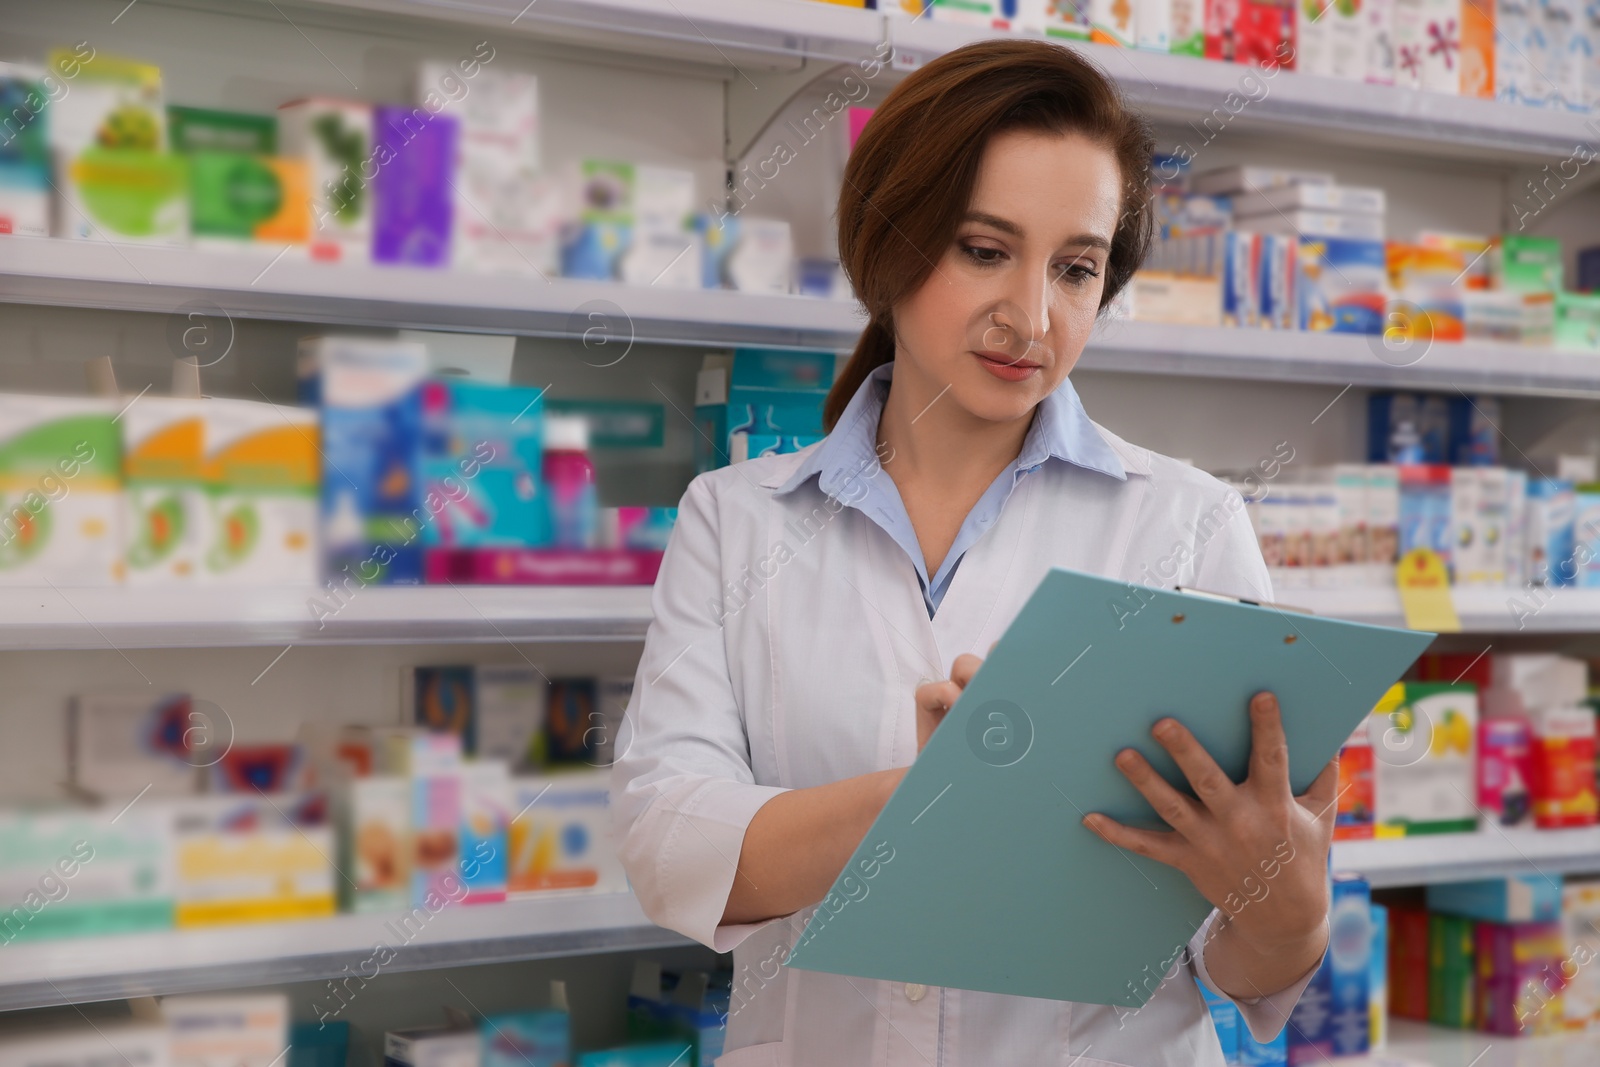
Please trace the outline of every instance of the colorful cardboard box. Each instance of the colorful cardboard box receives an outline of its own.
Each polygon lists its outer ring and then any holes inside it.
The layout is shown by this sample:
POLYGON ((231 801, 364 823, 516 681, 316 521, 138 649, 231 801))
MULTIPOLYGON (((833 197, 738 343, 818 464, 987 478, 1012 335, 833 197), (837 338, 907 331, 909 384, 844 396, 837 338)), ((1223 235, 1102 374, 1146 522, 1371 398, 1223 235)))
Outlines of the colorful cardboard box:
POLYGON ((1376 770, 1376 833, 1378 837, 1476 830, 1478 817, 1475 780, 1478 709, 1476 688, 1468 684, 1404 682, 1395 684, 1377 704, 1368 723, 1376 770))
POLYGON ((318 497, 320 490, 319 420, 315 409, 243 400, 210 399, 204 402, 204 469, 211 540, 203 556, 204 580, 226 584, 294 587, 315 585, 321 572, 318 497))
POLYGON ((61 585, 106 587, 121 580, 121 440, 115 419, 119 403, 109 400, 7 394, 0 397, 0 585, 25 586, 61 585))

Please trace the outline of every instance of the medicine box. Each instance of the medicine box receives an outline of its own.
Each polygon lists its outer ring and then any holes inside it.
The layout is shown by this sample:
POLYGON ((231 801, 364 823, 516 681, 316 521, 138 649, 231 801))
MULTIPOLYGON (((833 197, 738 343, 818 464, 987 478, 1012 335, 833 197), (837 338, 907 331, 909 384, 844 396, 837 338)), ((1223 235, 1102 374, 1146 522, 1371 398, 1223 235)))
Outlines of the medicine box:
POLYGON ((1319 240, 1303 239, 1298 250, 1297 294, 1300 307, 1299 327, 1307 330, 1375 334, 1381 333, 1385 308, 1386 265, 1383 241, 1329 238, 1319 240))
POLYGON ((337 895, 332 857, 337 853, 325 794, 310 793, 269 798, 258 795, 217 796, 173 801, 176 925, 181 928, 322 917, 334 914, 337 895))
POLYGON ((466 892, 462 902, 470 904, 504 901, 507 895, 508 847, 508 829, 511 816, 511 784, 507 764, 503 761, 481 758, 461 766, 461 801, 460 878, 466 892))
POLYGON ((502 760, 515 768, 526 765, 530 757, 532 740, 542 732, 547 709, 548 683, 535 668, 518 665, 479 665, 474 668, 475 705, 477 714, 476 747, 479 758, 502 760))
POLYGON ((170 1067, 168 1028, 159 1021, 130 1018, 127 1014, 111 1015, 90 1004, 85 1015, 74 1014, 59 1021, 29 1023, 26 1016, 7 1025, 0 1040, 0 1067, 108 1067, 170 1067), (90 1016, 104 1015, 97 1021, 90 1016))
POLYGON ((239 995, 186 995, 162 997, 159 1007, 170 1036, 172 1067, 273 1067, 289 1046, 289 1007, 287 994, 265 994, 239 995))
POLYGON ((410 864, 413 851, 410 830, 411 785, 406 777, 388 775, 348 778, 338 784, 341 869, 349 874, 349 880, 341 882, 340 890, 347 910, 364 912, 404 910, 409 904, 410 864))
POLYGON ((202 759, 190 745, 214 726, 203 713, 195 711, 187 694, 168 693, 153 696, 138 690, 87 693, 74 696, 67 710, 68 776, 75 787, 91 795, 125 803, 147 788, 152 796, 184 796, 197 789, 197 769, 202 759))
POLYGON ((117 402, 94 399, 0 394, 0 585, 23 586, 107 586, 120 581, 123 568, 120 542, 122 466, 120 437, 116 423, 117 402))
POLYGON ((1532 714, 1532 793, 1535 824, 1540 830, 1595 825, 1600 807, 1596 793, 1595 761, 1596 747, 1596 713, 1591 707, 1545 708, 1532 714))
POLYGON ((0 815, 0 909, 0 944, 57 937, 86 937, 171 928, 173 923, 172 842, 170 820, 147 796, 147 809, 138 807, 119 813, 120 804, 93 812, 64 810, 10 810, 0 815))
MULTIPOLYGON (((1485 818, 1502 827, 1527 826, 1532 822, 1532 759, 1530 726, 1524 717, 1483 718, 1479 731, 1478 799, 1485 818)), ((1488 707, 1493 691, 1483 694, 1488 707)))
POLYGON ((1505 924, 1481 921, 1476 928, 1477 984, 1476 1027, 1491 1034, 1524 1035, 1558 1032, 1563 1026, 1562 985, 1562 963, 1565 957, 1563 928, 1559 921, 1505 924))
POLYGON ((7 116, 5 144, 0 145, 0 235, 7 234, 42 237, 50 234, 51 216, 51 155, 48 138, 49 101, 41 70, 0 62, 0 113, 7 116))
POLYGON ((130 585, 191 583, 201 576, 203 554, 212 542, 203 471, 205 400, 146 396, 128 405, 118 420, 123 435, 124 497, 123 527, 127 541, 125 576, 130 585))
POLYGON ((369 104, 326 98, 308 98, 284 104, 277 110, 279 151, 283 157, 301 161, 307 169, 311 215, 311 255, 315 259, 331 262, 366 262, 370 257, 372 234, 373 168, 381 176, 385 168, 378 165, 373 145, 373 113, 369 104))
POLYGON ((295 246, 307 245, 311 233, 310 184, 305 161, 239 153, 206 150, 188 154, 190 232, 197 244, 235 245, 242 241, 295 246))
POLYGON ((426 502, 433 517, 421 530, 424 545, 459 547, 534 547, 550 543, 549 504, 542 477, 544 409, 542 389, 499 385, 460 379, 434 379, 423 385, 422 401, 424 437, 422 463, 426 502))
POLYGON ((204 402, 204 460, 210 540, 203 557, 204 579, 224 585, 314 586, 320 574, 318 496, 320 488, 319 423, 315 409, 243 400, 209 399, 204 402))
POLYGON ((1402 682, 1392 687, 1375 707, 1368 724, 1376 778, 1376 832, 1378 837, 1476 830, 1477 826, 1476 773, 1477 692, 1470 684, 1402 682))
POLYGON ((1237 1063, 1240 1031, 1244 1028, 1237 1008, 1233 1002, 1214 993, 1196 978, 1196 985, 1205 1004, 1222 1052, 1224 1063, 1237 1063))
POLYGON ((571 1061, 571 1022, 569 1013, 562 1010, 521 1011, 486 1017, 480 1029, 482 1045, 482 1067, 566 1067, 571 1061))
POLYGON ((1600 960, 1600 880, 1568 877, 1563 884, 1562 919, 1564 930, 1566 963, 1562 972, 1568 983, 1563 990, 1563 1020, 1567 1029, 1592 1029, 1600 1025, 1600 969, 1593 965, 1600 960))
POLYGON ((177 154, 188 155, 204 152, 258 156, 272 156, 277 150, 277 125, 275 116, 237 111, 170 105, 166 108, 167 134, 170 150, 177 154))
POLYGON ((1559 292, 1562 288, 1563 273, 1560 239, 1513 234, 1505 234, 1494 239, 1489 259, 1493 289, 1523 292, 1559 292))
POLYGON ((377 170, 372 189, 372 261, 426 267, 449 266, 456 194, 451 177, 458 155, 459 125, 451 115, 433 114, 422 108, 380 106, 371 113, 375 155, 386 162, 377 170))
POLYGON ((1536 586, 1571 586, 1576 584, 1576 566, 1574 560, 1574 528, 1576 497, 1571 483, 1555 479, 1535 478, 1528 481, 1526 515, 1527 545, 1526 580, 1536 586))
POLYGON ((620 891, 628 885, 610 837, 609 774, 604 771, 562 773, 545 778, 514 778, 511 805, 514 817, 510 825, 509 889, 514 894, 556 890, 620 891))
POLYGON ((1561 918, 1562 892, 1560 883, 1539 875, 1527 874, 1475 881, 1435 883, 1427 886, 1427 905, 1431 911, 1495 923, 1551 922, 1561 918))
POLYGON ((427 369, 426 349, 421 343, 346 337, 315 337, 300 342, 300 372, 303 395, 321 407, 322 452, 330 474, 322 479, 322 539, 327 575, 359 584, 419 584, 422 576, 421 532, 433 519, 421 492, 421 385, 427 369))
POLYGON ((1475 930, 1478 924, 1474 920, 1436 913, 1428 913, 1428 974, 1427 978, 1428 1020, 1436 1025, 1460 1029, 1471 1029, 1477 1021, 1477 975, 1475 947, 1475 930))
POLYGON ((481 1060, 481 1038, 478 1029, 458 1029, 443 1027, 427 1027, 386 1032, 384 1038, 384 1054, 383 1067, 479 1067, 481 1060))

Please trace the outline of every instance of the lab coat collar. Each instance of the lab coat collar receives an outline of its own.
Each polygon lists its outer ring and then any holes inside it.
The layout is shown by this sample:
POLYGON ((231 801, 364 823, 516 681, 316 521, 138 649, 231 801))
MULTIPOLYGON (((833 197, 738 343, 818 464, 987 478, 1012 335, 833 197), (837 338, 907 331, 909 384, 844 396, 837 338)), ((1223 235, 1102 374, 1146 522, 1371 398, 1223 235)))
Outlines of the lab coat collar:
MULTIPOLYGON (((789 461, 772 465, 760 484, 780 495, 792 491, 815 474, 824 493, 835 493, 845 481, 876 463, 875 431, 895 365, 891 362, 874 369, 857 390, 830 434, 820 442, 795 453, 775 458, 789 461)), ((1149 474, 1146 451, 1130 445, 1099 427, 1088 417, 1070 381, 1066 380, 1041 402, 1017 460, 1017 470, 1037 467, 1051 458, 1124 481, 1128 473, 1149 474)))

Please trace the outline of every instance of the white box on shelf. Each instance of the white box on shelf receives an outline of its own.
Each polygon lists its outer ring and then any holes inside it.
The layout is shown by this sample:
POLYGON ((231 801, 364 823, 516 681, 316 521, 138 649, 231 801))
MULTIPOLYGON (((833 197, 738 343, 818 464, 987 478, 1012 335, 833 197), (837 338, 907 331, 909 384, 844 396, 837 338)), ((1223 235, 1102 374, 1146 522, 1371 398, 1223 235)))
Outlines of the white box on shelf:
POLYGON ((278 149, 281 155, 306 162, 311 188, 312 236, 310 251, 312 258, 325 261, 367 263, 370 259, 373 189, 362 168, 373 156, 372 107, 365 103, 325 98, 309 98, 285 103, 278 108, 278 149))
POLYGON ((1299 211, 1347 213, 1382 216, 1386 208, 1386 193, 1382 188, 1324 184, 1297 184, 1285 186, 1274 186, 1233 196, 1232 207, 1238 225, 1247 227, 1249 217, 1299 211))
POLYGON ((159 1006, 169 1032, 171 1067, 273 1067, 289 1047, 289 1008, 287 994, 189 995, 164 997, 159 1006))
POLYGON ((1372 84, 1393 85, 1395 81, 1395 66, 1396 62, 1394 36, 1395 0, 1365 0, 1361 8, 1363 53, 1364 57, 1364 80, 1372 84))
POLYGON ((623 891, 628 886, 611 835, 608 770, 559 773, 544 777, 514 778, 512 804, 515 815, 510 827, 508 883, 512 895, 562 890, 609 892, 623 891))

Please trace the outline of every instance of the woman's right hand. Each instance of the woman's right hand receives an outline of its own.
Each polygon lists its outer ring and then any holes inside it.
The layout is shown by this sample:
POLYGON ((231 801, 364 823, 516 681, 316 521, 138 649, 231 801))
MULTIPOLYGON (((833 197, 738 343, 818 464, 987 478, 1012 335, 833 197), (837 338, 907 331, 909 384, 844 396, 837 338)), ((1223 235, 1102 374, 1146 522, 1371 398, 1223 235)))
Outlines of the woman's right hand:
POLYGON ((915 692, 917 715, 917 750, 919 754, 984 660, 972 654, 962 654, 953 662, 951 679, 927 682, 918 686, 915 692))

